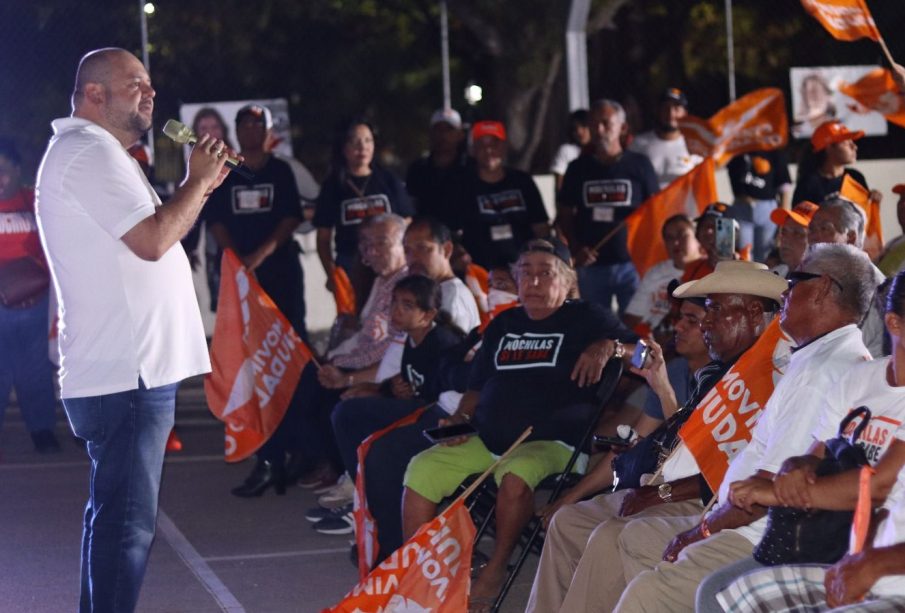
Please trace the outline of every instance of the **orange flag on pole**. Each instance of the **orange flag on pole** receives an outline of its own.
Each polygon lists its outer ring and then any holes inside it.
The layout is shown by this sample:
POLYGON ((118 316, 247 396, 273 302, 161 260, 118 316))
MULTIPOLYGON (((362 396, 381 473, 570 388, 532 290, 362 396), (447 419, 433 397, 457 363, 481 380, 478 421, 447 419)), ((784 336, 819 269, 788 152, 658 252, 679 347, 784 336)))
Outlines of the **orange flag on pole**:
POLYGON ((219 302, 211 348, 212 371, 205 379, 205 393, 211 412, 226 425, 225 457, 228 462, 240 461, 254 453, 272 434, 283 418, 303 369, 313 355, 253 276, 246 271, 235 254, 227 249, 223 253, 219 302))
POLYGON ((778 149, 786 145, 788 136, 788 122, 783 92, 776 88, 763 88, 751 92, 725 107, 707 120, 689 115, 678 123, 690 152, 705 157, 712 157, 721 168, 733 157, 746 152, 778 149))
POLYGON ((780 329, 777 316, 753 346, 744 353, 702 400, 680 430, 679 435, 694 457, 709 487, 714 491, 718 490, 729 464, 736 454, 744 448, 751 439, 751 432, 775 386, 783 374, 790 355, 791 340, 780 329))
POLYGON ((891 123, 905 127, 905 97, 900 90, 890 70, 883 68, 876 68, 854 83, 842 83, 839 88, 840 92, 852 98, 868 109, 880 113, 891 123))
POLYGON ((862 185, 846 174, 843 179, 842 185, 840 189, 840 196, 851 201, 860 206, 866 215, 865 234, 863 249, 874 260, 881 254, 884 245, 881 216, 879 208, 879 203, 872 199, 868 190, 862 185))
POLYGON ((373 442, 380 438, 390 431, 416 422, 428 407, 422 407, 382 429, 369 435, 359 446, 357 450, 358 467, 356 476, 353 513, 358 557, 359 576, 362 581, 366 578, 378 556, 377 530, 376 523, 368 508, 365 485, 365 460, 373 442))
POLYGON ((708 157, 696 167, 641 204, 625 221, 627 232, 627 247, 639 275, 643 275, 651 267, 669 257, 661 236, 661 230, 664 222, 670 217, 677 214, 686 214, 694 218, 708 205, 718 200, 715 178, 715 164, 713 159, 708 157))
POLYGON ((460 498, 430 522, 423 525, 410 540, 379 565, 363 580, 356 585, 341 602, 322 613, 378 613, 412 611, 430 611, 436 613, 459 613, 467 610, 473 540, 476 532, 474 525, 464 505, 464 499, 460 498))
POLYGON ((881 38, 880 34, 864 0, 801 0, 803 8, 822 24, 827 31, 837 40, 850 41, 866 38, 879 42, 881 38))
POLYGON ((341 266, 336 266, 333 271, 332 277, 334 288, 334 297, 336 305, 337 315, 350 315, 354 316, 356 313, 356 296, 355 291, 345 270, 341 266))

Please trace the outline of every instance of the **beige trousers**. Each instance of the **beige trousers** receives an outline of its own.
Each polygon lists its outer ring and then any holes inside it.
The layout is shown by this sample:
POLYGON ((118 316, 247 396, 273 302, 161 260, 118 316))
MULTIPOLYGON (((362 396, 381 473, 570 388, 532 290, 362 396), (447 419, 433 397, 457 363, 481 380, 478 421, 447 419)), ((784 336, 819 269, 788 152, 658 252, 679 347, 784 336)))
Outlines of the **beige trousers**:
POLYGON ((609 494, 600 495, 590 500, 561 508, 554 516, 549 527, 526 611, 533 613, 611 611, 616 604, 626 583, 617 547, 617 538, 625 526, 634 518, 668 515, 682 516, 702 512, 700 500, 656 505, 628 518, 618 518, 619 509, 626 494, 626 490, 609 494))
POLYGON ((658 613, 677 612, 687 613, 694 611, 696 590, 700 583, 711 573, 727 565, 751 556, 754 547, 748 539, 731 530, 719 532, 684 549, 675 563, 662 562, 663 547, 659 548, 660 561, 654 560, 658 545, 652 542, 657 539, 661 544, 666 533, 665 529, 672 523, 674 535, 689 528, 689 518, 679 518, 672 522, 665 518, 638 519, 630 523, 631 533, 624 530, 620 538, 621 555, 624 562, 634 553, 638 555, 633 564, 626 568, 626 573, 655 562, 632 579, 623 593, 614 611, 620 613, 654 612, 658 613), (651 537, 647 546, 630 538, 641 534, 651 537))

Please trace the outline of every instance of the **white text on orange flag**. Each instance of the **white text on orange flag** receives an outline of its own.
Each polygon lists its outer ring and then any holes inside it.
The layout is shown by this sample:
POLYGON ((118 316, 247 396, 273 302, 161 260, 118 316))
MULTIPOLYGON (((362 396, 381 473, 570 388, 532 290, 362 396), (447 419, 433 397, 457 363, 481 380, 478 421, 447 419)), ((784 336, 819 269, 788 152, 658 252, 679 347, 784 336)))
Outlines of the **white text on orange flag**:
POLYGON ((705 207, 718 199, 715 178, 715 164, 712 158, 707 157, 703 162, 640 205, 626 220, 628 250, 639 275, 643 275, 654 265, 668 258, 668 253, 661 237, 661 230, 665 221, 674 215, 685 214, 692 218, 696 217, 705 207))
POLYGON ((225 453, 227 461, 238 461, 251 455, 272 435, 285 414, 303 369, 311 357, 311 353, 273 302, 256 281, 244 268, 232 250, 226 250, 223 255, 218 310, 211 347, 212 372, 205 378, 205 392, 211 412, 226 425, 225 453))
POLYGON ((782 90, 775 88, 762 88, 749 93, 719 111, 709 119, 687 116, 681 120, 679 126, 690 152, 705 157, 712 157, 721 168, 733 157, 746 152, 780 149, 786 145, 788 136, 788 122, 782 90))
POLYGON ((791 340, 780 329, 778 316, 772 322, 753 346, 743 354, 702 400, 680 430, 679 435, 694 457, 711 490, 717 491, 731 461, 751 440, 751 432, 788 363, 790 355, 791 340))
POLYGON ((850 41, 866 38, 879 42, 881 38, 874 21, 866 5, 864 0, 801 0, 805 10, 821 23, 828 32, 837 40, 850 41))
POLYGON ((467 610, 473 540, 476 532, 463 500, 459 499, 430 522, 422 526, 410 540, 380 564, 362 581, 357 584, 340 603, 322 613, 381 613, 401 611, 429 611, 437 613, 458 613, 467 610))

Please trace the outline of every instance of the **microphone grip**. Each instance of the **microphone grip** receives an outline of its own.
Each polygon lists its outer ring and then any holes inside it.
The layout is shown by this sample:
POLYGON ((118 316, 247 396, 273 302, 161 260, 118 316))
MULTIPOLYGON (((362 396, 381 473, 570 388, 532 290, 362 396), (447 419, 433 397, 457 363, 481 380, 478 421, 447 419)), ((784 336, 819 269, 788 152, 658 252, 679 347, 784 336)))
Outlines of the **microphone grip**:
POLYGON ((226 165, 234 172, 245 178, 250 180, 254 178, 254 174, 246 167, 242 165, 239 161, 231 158, 227 158, 226 165))

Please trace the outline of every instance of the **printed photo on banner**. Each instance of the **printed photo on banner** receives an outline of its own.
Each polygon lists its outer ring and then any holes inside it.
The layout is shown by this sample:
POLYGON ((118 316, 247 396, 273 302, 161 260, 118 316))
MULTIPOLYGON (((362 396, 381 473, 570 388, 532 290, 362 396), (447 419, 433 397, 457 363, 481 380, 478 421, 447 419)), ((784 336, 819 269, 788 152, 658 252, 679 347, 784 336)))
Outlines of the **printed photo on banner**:
MULTIPOLYGON (((290 130, 291 126, 288 100, 284 98, 274 99, 253 99, 234 101, 223 101, 192 103, 183 104, 180 108, 179 115, 180 121, 188 126, 192 126, 197 112, 204 108, 213 108, 219 112, 229 128, 230 141, 235 145, 235 116, 239 109, 250 104, 257 104, 268 108, 271 112, 273 123, 272 130, 275 144, 273 151, 284 156, 293 157, 293 153, 290 130)), ((186 147, 186 155, 189 147, 186 147)))
POLYGON ((790 69, 790 76, 792 99, 792 135, 797 138, 804 139, 810 138, 815 128, 826 121, 836 119, 841 121, 852 131, 862 130, 867 136, 884 136, 888 133, 886 120, 880 113, 868 109, 850 97, 842 93, 840 89, 843 84, 856 82, 871 71, 876 70, 877 66, 831 66, 829 67, 794 67, 790 69))

